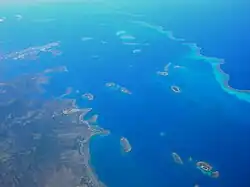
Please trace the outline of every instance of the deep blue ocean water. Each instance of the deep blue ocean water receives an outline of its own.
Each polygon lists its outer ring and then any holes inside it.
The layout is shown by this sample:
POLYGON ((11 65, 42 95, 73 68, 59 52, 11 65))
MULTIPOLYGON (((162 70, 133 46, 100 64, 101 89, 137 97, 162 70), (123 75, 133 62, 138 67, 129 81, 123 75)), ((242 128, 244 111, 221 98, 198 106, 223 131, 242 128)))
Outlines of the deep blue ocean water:
MULTIPOLYGON (((179 42, 171 40, 163 34, 154 29, 131 23, 131 21, 142 21, 149 24, 162 26, 167 30, 172 30, 176 37, 184 38, 187 42, 196 43, 202 48, 202 54, 225 59, 226 63, 222 66, 224 71, 229 74, 231 78, 229 83, 233 88, 242 89, 250 89, 249 81, 250 75, 248 47, 249 49, 249 29, 246 5, 220 1, 214 6, 206 0, 204 3, 166 4, 162 6, 158 3, 148 2, 143 7, 141 3, 136 3, 133 7, 131 2, 122 4, 119 12, 112 11, 113 6, 77 4, 56 4, 4 10, 9 16, 18 13, 23 15, 24 19, 17 23, 11 20, 4 25, 0 39, 8 42, 0 49, 5 52, 14 51, 33 45, 41 45, 54 41, 61 41, 62 56, 52 57, 48 54, 41 56, 38 62, 32 62, 24 67, 16 61, 10 68, 18 67, 16 71, 11 71, 8 75, 26 72, 36 72, 48 67, 63 65, 67 66, 69 73, 54 76, 50 85, 46 87, 51 96, 59 96, 70 86, 82 93, 91 92, 96 96, 92 102, 83 101, 79 94, 72 94, 67 97, 77 99, 78 105, 82 107, 93 107, 93 113, 99 114, 99 125, 110 130, 112 135, 105 137, 95 137, 91 143, 91 162, 99 178, 109 187, 168 186, 193 186, 197 184, 202 187, 221 187, 250 186, 248 181, 250 150, 250 118, 248 114, 250 110, 250 103, 225 92, 216 80, 211 67, 209 63, 199 60, 184 58, 190 53, 190 49, 179 42), (137 47, 121 45, 121 40, 115 35, 118 30, 124 30, 136 37, 136 41, 150 43, 150 46, 141 46, 142 52, 137 54, 132 54, 132 50, 137 47), (206 161, 220 172, 220 177, 216 179, 209 178, 196 169, 195 162, 200 160, 206 161), (126 95, 105 87, 105 82, 115 82, 126 87, 132 91, 132 95, 126 95), (133 147, 131 153, 123 154, 120 149, 119 140, 121 136, 127 137, 133 147), (165 77, 158 76, 156 72, 161 71, 168 62, 187 67, 183 69, 174 69, 170 67, 169 76, 165 77), (183 165, 175 164, 171 156, 172 151, 178 153, 184 161, 183 165), (175 94, 169 89, 172 84, 179 85, 183 91, 179 94, 175 94), (56 17, 57 21, 47 22, 33 22, 29 20, 43 19, 56 17), (93 40, 82 42, 80 37, 93 37, 93 40), (19 31, 6 32, 14 25, 19 31), (165 136, 160 136, 161 132, 165 132, 165 136), (188 161, 189 157, 193 158, 192 162, 188 161), (101 40, 108 44, 101 44, 101 40), (94 59, 95 54, 100 57, 94 59)), ((114 3, 116 7, 120 3, 114 3)))

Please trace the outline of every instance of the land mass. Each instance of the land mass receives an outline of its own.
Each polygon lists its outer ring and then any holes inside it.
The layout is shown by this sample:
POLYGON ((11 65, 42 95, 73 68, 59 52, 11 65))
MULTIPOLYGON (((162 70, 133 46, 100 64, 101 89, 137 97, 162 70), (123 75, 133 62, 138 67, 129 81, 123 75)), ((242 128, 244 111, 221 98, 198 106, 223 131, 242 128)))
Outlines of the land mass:
POLYGON ((0 117, 0 186, 9 187, 77 187, 104 187, 105 185, 101 182, 93 171, 90 164, 89 141, 95 135, 108 135, 108 131, 96 125, 92 125, 91 121, 85 120, 85 116, 92 110, 88 108, 81 109, 76 106, 75 100, 63 99, 50 99, 43 97, 44 90, 41 85, 50 82, 44 74, 35 74, 37 75, 19 77, 15 80, 7 82, 1 82, 0 87, 1 92, 0 97, 0 108, 1 112, 0 117))

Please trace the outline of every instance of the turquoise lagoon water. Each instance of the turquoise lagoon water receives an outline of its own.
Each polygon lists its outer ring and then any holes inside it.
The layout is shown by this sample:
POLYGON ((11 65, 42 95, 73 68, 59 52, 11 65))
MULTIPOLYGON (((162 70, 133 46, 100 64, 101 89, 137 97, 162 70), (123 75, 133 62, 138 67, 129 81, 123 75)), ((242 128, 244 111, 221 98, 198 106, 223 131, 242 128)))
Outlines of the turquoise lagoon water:
POLYGON ((2 24, 1 41, 8 41, 1 47, 2 53, 19 50, 32 45, 42 45, 55 41, 60 41, 60 48, 63 52, 62 56, 54 57, 43 53, 38 61, 34 62, 25 61, 25 66, 18 62, 11 62, 7 69, 17 68, 8 76, 15 76, 22 73, 37 72, 49 67, 64 65, 68 67, 69 73, 54 75, 50 85, 46 87, 49 96, 60 96, 68 86, 83 93, 92 92, 96 98, 91 102, 81 99, 80 94, 74 93, 67 97, 77 99, 78 105, 82 107, 93 107, 93 113, 99 114, 99 125, 110 130, 112 135, 105 137, 96 137, 91 143, 91 162, 98 176, 109 187, 168 186, 192 186, 196 184, 206 187, 219 187, 248 186, 247 179, 250 151, 249 125, 250 93, 246 91, 240 91, 232 88, 246 90, 250 88, 248 80, 250 68, 246 62, 249 57, 246 52, 249 38, 244 30, 247 19, 245 15, 246 8, 242 6, 233 6, 222 1, 214 6, 206 2, 193 6, 189 4, 168 4, 162 5, 148 1, 144 7, 139 2, 140 8, 132 6, 132 2, 122 4, 121 8, 117 8, 118 2, 114 7, 111 1, 108 6, 104 4, 44 4, 36 6, 13 8, 6 9, 3 16, 10 17, 16 13, 23 14, 23 19, 17 23, 15 19, 10 19, 2 24), (206 161, 212 165, 220 172, 220 177, 216 179, 209 178, 196 169, 195 162, 201 160, 206 161), (122 40, 115 34, 119 31, 125 31, 136 38, 132 41, 141 45, 124 45, 122 40), (115 82, 131 90, 132 96, 105 87, 105 82, 115 82), (127 137, 133 147, 132 152, 125 154, 121 152, 119 141, 121 136, 127 137), (185 163, 181 165, 174 163, 171 155, 172 151, 178 153, 185 163), (163 71, 165 64, 172 63, 169 69, 169 75, 165 77, 157 75, 156 71, 163 71), (171 85, 178 85, 181 89, 181 94, 176 94, 170 90, 171 85), (91 37, 93 40, 81 41, 81 37, 91 37), (9 31, 10 27, 17 28, 21 32, 9 31), (140 53, 132 54, 133 49, 141 49, 140 53), (236 31, 241 33, 229 41, 236 31), (233 75, 229 81, 226 74, 233 75), (238 23, 236 28, 230 25, 238 23), (173 68, 177 65, 185 68, 173 68), (164 132, 165 136, 160 136, 160 132, 164 132), (188 161, 190 156, 194 161, 188 161), (233 41, 239 44, 234 46, 233 41), (218 69, 221 64, 222 71, 218 69), (241 17, 242 23, 238 22, 241 17), (202 48, 200 53, 198 47, 202 48))

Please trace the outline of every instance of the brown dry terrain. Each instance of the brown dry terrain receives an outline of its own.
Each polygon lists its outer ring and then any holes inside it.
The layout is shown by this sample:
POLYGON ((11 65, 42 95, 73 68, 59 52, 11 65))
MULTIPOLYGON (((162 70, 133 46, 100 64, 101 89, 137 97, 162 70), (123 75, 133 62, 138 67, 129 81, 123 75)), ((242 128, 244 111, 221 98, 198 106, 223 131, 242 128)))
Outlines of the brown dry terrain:
POLYGON ((92 171, 89 165, 89 140, 91 136, 96 133, 105 133, 104 129, 91 126, 91 122, 83 119, 89 110, 88 109, 72 110, 66 114, 62 111, 73 109, 77 109, 74 100, 48 99, 43 97, 43 91, 41 84, 48 83, 49 78, 42 74, 37 74, 33 76, 23 76, 13 81, 0 83, 0 186, 7 187, 74 187, 78 186, 83 187, 95 187, 104 186, 92 171))

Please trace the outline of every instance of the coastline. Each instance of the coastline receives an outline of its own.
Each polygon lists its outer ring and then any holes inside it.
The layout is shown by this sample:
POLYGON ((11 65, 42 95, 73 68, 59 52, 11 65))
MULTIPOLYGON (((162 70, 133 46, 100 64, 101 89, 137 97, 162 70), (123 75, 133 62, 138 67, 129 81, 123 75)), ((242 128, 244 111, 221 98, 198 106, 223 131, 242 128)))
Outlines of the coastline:
MULTIPOLYGON (((107 187, 105 183, 99 179, 99 178, 92 164, 91 163, 91 159, 92 155, 91 154, 90 145, 88 145, 88 151, 87 149, 88 154, 87 152, 88 156, 88 167, 89 165, 88 170, 89 175, 91 175, 99 186, 102 187, 107 187)), ((89 141, 93 141, 92 137, 89 141)), ((91 142, 87 143, 90 144, 90 143, 91 142)), ((95 137, 97 137, 96 135, 95 137)))
MULTIPOLYGON (((84 117, 90 110, 89 108, 85 109, 86 108, 81 109, 77 107, 76 100, 72 99, 51 98, 51 100, 43 99, 43 94, 42 90, 44 82, 41 82, 39 78, 45 76, 43 73, 36 73, 35 75, 18 77, 18 80, 13 80, 10 82, 6 82, 0 83, 1 89, 6 91, 2 93, 1 100, 7 101, 7 105, 1 106, 6 109, 7 113, 3 113, 11 121, 7 121, 14 127, 20 126, 23 130, 30 123, 29 130, 25 135, 35 141, 38 141, 34 149, 34 143, 30 147, 24 144, 22 148, 27 151, 22 152, 22 157, 25 159, 32 155, 38 155, 47 154, 53 157, 52 160, 44 160, 39 171, 41 175, 37 178, 29 178, 29 180, 39 181, 43 181, 45 185, 49 187, 56 186, 64 186, 68 184, 71 186, 86 186, 84 183, 79 185, 79 180, 83 177, 88 177, 87 186, 95 187, 106 187, 98 178, 91 167, 90 162, 90 156, 89 143, 91 138, 98 135, 106 135, 110 132, 98 126, 92 126, 85 121, 79 120, 79 116, 84 117), (45 143, 44 149, 39 149, 39 145, 41 145, 45 134, 48 135, 49 144, 45 143), (12 108, 13 104, 8 102, 9 95, 13 96, 12 93, 14 93, 16 103, 12 108), (30 98, 26 96, 31 92, 35 94, 42 100, 30 98), (11 117, 11 113, 16 110, 17 106, 21 109, 19 113, 11 117), (47 130, 44 132, 37 131, 37 130, 41 124, 47 130), (79 152, 76 146, 83 145, 84 149, 79 152), (82 139, 86 139, 85 145, 81 143, 82 139), (16 105, 20 101, 26 101, 19 104, 20 105, 16 105), (14 85, 13 90, 12 88, 7 85, 14 85), (23 82, 27 83, 24 88, 23 82)), ((4 158, 6 164, 15 166, 19 169, 13 162, 14 157, 9 157, 13 151, 19 154, 19 149, 15 150, 12 146, 5 150, 6 154, 4 158)), ((22 171, 28 172, 29 177, 29 167, 25 168, 21 167, 22 171)), ((7 168, 4 172, 8 173, 7 168)), ((37 172, 32 170, 33 174, 37 172)), ((45 83, 48 84, 49 80, 45 83)), ((17 182, 21 181, 20 178, 17 182)))
POLYGON ((91 175, 99 186, 102 187, 108 187, 103 183, 104 182, 100 180, 92 164, 91 163, 91 156, 92 158, 90 147, 90 141, 94 141, 94 138, 96 138, 100 136, 104 136, 109 135, 104 132, 104 134, 100 133, 98 133, 91 135, 91 136, 88 141, 88 147, 87 145, 88 149, 87 151, 88 157, 88 167, 89 165, 88 169, 89 175, 91 175))
POLYGON ((100 181, 98 176, 94 169, 94 168, 91 164, 91 158, 90 141, 93 141, 93 138, 101 136, 105 136, 110 134, 110 131, 104 129, 98 126, 94 125, 92 125, 87 121, 83 119, 84 117, 90 110, 89 109, 87 113, 83 112, 79 117, 79 122, 86 125, 89 132, 86 134, 89 134, 84 141, 79 147, 79 151, 80 155, 85 157, 84 162, 85 170, 87 175, 90 179, 90 183, 97 187, 108 187, 101 181, 100 181), (84 148, 83 149, 83 150, 80 149, 84 148))

